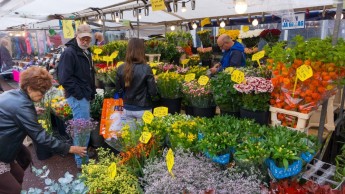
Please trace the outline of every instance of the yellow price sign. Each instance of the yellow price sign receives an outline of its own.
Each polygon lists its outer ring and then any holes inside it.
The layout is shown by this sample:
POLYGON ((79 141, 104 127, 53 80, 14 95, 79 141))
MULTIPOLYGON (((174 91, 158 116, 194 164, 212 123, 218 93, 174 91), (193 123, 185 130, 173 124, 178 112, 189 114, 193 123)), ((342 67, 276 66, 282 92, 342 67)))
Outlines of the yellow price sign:
POLYGON ((150 7, 152 7, 152 11, 157 11, 164 10, 166 8, 164 0, 152 0, 150 1, 152 6, 150 7))
POLYGON ((249 26, 243 26, 242 29, 243 32, 245 32, 249 31, 249 26))
POLYGON ((142 117, 143 121, 148 124, 150 124, 152 121, 154 117, 152 113, 150 112, 152 111, 145 111, 142 117))
POLYGON ((152 69, 153 75, 156 75, 157 71, 156 69, 152 69))
POLYGON ((257 61, 258 64, 261 69, 261 64, 259 60, 264 57, 265 53, 265 51, 261 51, 259 52, 258 52, 252 56, 252 61, 257 61))
POLYGON ((307 65, 303 65, 298 68, 297 69, 297 73, 296 71, 298 79, 301 79, 299 80, 304 81, 313 76, 313 71, 311 67, 307 65))
POLYGON ((234 67, 229 67, 224 70, 224 71, 229 73, 232 74, 234 70, 234 67))
POLYGON ((110 166, 108 168, 108 174, 111 179, 114 179, 116 175, 117 171, 116 163, 112 162, 110 166))
POLYGON ((158 108, 154 108, 154 110, 153 115, 157 117, 163 117, 168 115, 168 108, 166 107, 156 107, 158 108))
POLYGON ((199 80, 198 78, 198 83, 201 85, 206 85, 209 81, 209 77, 204 75, 202 76, 200 76, 199 80))
POLYGON ((167 168, 171 175, 174 176, 172 172, 172 169, 174 165, 174 154, 171 148, 170 148, 167 153, 166 158, 166 160, 167 168))
POLYGON ((142 132, 142 134, 139 140, 141 142, 145 144, 147 144, 151 138, 152 136, 153 135, 149 132, 142 132))
POLYGON ((208 24, 211 24, 211 22, 210 18, 206 18, 202 20, 201 23, 201 27, 202 27, 208 24))
POLYGON ((185 80, 184 78, 185 82, 189 82, 195 79, 195 74, 194 73, 190 73, 185 75, 185 80))
POLYGON ((185 65, 189 63, 190 59, 183 59, 181 62, 182 65, 185 65))
POLYGON ((97 49, 94 49, 94 53, 97 55, 101 54, 103 51, 103 50, 99 48, 95 48, 97 49))
POLYGON ((159 63, 150 62, 149 65, 151 67, 156 67, 159 63))
POLYGON ((123 61, 119 61, 118 63, 117 61, 117 67, 125 63, 123 61))
POLYGON ((244 72, 243 72, 239 70, 234 70, 232 74, 231 75, 231 80, 237 83, 241 83, 245 80, 245 76, 244 72))
POLYGON ((113 59, 115 59, 118 55, 119 51, 115 51, 109 56, 113 59))

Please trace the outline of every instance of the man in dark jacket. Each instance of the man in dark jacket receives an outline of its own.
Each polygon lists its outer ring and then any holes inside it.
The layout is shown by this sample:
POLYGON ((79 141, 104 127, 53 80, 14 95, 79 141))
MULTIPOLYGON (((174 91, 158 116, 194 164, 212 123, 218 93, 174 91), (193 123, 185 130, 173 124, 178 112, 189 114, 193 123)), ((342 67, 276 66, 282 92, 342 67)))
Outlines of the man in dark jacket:
MULTIPOLYGON (((91 30, 90 26, 86 24, 81 24, 78 28, 76 32, 76 37, 69 41, 66 45, 67 47, 62 54, 59 62, 58 73, 59 83, 64 87, 65 91, 65 95, 68 103, 72 110, 73 115, 73 119, 90 119, 90 101, 94 99, 95 92, 95 73, 90 49, 89 49, 91 41, 91 30)), ((82 159, 77 155, 75 155, 77 166, 79 168, 81 167, 82 159)), ((74 138, 74 145, 78 144, 77 143, 77 138, 74 138)), ((82 146, 87 146, 90 137, 88 135, 87 140, 87 144, 82 146)))
POLYGON ((229 67, 244 67, 245 65, 245 61, 244 46, 238 42, 237 41, 233 41, 228 35, 224 34, 223 34, 218 37, 217 42, 218 46, 224 51, 223 56, 220 63, 218 63, 211 68, 210 70, 212 74, 222 71, 226 68, 229 67))

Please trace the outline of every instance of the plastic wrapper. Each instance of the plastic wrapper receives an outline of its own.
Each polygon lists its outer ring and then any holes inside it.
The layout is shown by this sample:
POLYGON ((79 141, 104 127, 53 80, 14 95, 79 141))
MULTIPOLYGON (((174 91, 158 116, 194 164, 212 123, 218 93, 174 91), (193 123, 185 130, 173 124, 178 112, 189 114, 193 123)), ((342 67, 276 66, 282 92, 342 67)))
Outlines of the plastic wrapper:
MULTIPOLYGON (((310 113, 312 111, 316 110, 322 102, 335 94, 337 89, 336 85, 340 78, 336 73, 335 66, 334 64, 330 63, 303 61, 296 60, 290 67, 280 62, 273 71, 273 75, 272 82, 274 86, 274 89, 271 95, 270 105, 274 107, 306 114, 310 113), (302 81, 298 79, 296 84, 296 69, 304 64, 310 65, 313 71, 313 75, 309 78, 302 82, 302 81)), ((284 126, 295 127, 298 118, 292 116, 279 113, 278 118, 284 126)))

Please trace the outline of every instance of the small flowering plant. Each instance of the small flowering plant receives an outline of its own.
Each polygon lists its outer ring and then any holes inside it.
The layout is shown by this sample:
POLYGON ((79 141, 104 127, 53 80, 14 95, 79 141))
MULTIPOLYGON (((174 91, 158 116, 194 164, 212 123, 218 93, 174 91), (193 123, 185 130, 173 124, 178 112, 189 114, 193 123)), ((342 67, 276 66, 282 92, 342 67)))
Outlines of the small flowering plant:
POLYGON ((55 115, 59 117, 64 120, 67 120, 71 118, 72 116, 72 111, 70 107, 67 102, 67 100, 62 96, 58 96, 57 94, 51 101, 51 108, 55 115))
POLYGON ((212 46, 210 37, 211 35, 211 30, 200 30, 202 31, 198 31, 197 34, 199 37, 202 43, 203 47, 210 47, 212 46))
POLYGON ((235 84, 234 87, 237 91, 243 94, 243 108, 254 111, 268 111, 269 107, 270 94, 273 90, 273 85, 270 79, 266 79, 261 77, 246 77, 246 82, 244 83, 239 84, 235 84))
POLYGON ((187 102, 189 101, 193 107, 203 108, 207 108, 213 106, 214 106, 213 94, 211 92, 211 86, 209 81, 206 85, 200 85, 197 80, 191 80, 193 81, 183 83, 182 88, 182 92, 185 96, 187 100, 187 102))
POLYGON ((186 116, 184 116, 174 122, 167 130, 167 131, 169 135, 169 139, 170 147, 175 150, 177 148, 189 149, 192 151, 196 151, 196 147, 195 147, 197 139, 198 129, 197 123, 194 118, 186 116))
POLYGON ((97 71, 96 72, 96 78, 101 81, 105 84, 111 84, 111 83, 115 84, 115 79, 117 68, 114 66, 108 66, 105 64, 100 64, 96 65, 96 67, 97 71))

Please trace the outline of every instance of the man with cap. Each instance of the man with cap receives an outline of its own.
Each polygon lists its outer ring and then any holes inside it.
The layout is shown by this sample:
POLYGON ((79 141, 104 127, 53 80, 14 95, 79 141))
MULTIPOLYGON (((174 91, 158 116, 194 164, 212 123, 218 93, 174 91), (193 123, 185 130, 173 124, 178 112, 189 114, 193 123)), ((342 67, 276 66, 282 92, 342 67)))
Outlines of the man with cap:
POLYGON ((228 67, 244 67, 245 65, 245 61, 244 46, 240 43, 231 39, 230 36, 226 34, 223 34, 218 37, 217 42, 218 45, 223 52, 223 56, 220 63, 218 63, 211 68, 210 69, 211 73, 214 74, 223 70, 228 67))
MULTIPOLYGON (((90 101, 93 100, 96 93, 95 86, 95 72, 92 59, 90 48, 91 38, 92 40, 91 30, 90 26, 86 24, 81 24, 83 25, 79 25, 76 31, 76 37, 72 39, 64 45, 68 46, 61 55, 58 68, 58 75, 59 83, 64 87, 65 91, 65 96, 70 107, 71 107, 73 115, 73 119, 90 119, 90 101)), ((81 169, 82 159, 79 155, 75 155, 76 164, 79 169, 81 169)), ((81 146, 87 146, 90 138, 88 135, 86 145, 78 145, 81 146)), ((74 145, 76 145, 76 138, 74 138, 74 145)))

